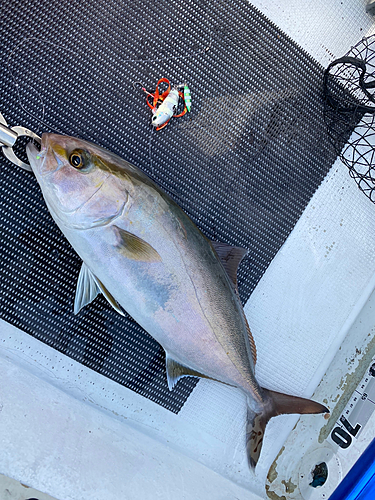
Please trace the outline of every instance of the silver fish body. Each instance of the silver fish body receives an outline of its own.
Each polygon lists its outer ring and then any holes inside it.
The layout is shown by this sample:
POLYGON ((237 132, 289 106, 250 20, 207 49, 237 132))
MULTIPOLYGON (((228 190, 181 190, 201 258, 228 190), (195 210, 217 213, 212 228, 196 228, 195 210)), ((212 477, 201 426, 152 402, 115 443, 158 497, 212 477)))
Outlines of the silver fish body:
POLYGON ((166 351, 168 384, 171 390, 180 377, 192 375, 209 378, 239 388, 246 394, 248 405, 247 445, 249 462, 253 467, 258 459, 266 423, 272 416, 286 412, 315 413, 326 411, 325 407, 311 401, 275 393, 260 388, 254 375, 255 349, 236 288, 235 275, 230 278, 224 266, 232 259, 239 261, 238 253, 233 247, 217 246, 208 240, 176 203, 138 169, 115 155, 99 147, 78 139, 52 134, 43 134, 41 154, 32 145, 28 145, 28 156, 52 217, 83 261, 77 292, 78 299, 77 310, 94 298, 95 294, 86 290, 97 287, 118 310, 125 309, 166 351), (226 259, 218 258, 221 252, 226 259))

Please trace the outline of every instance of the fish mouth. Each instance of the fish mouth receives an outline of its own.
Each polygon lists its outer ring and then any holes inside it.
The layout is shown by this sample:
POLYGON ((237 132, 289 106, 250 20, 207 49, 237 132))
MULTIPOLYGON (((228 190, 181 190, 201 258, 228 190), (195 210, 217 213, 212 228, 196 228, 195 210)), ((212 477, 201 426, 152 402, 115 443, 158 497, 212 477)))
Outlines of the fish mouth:
POLYGON ((56 160, 56 168, 51 168, 51 164, 48 165, 48 169, 45 161, 48 153, 51 148, 49 137, 52 134, 45 133, 42 134, 40 151, 33 142, 27 143, 26 150, 27 156, 31 167, 34 174, 37 176, 37 174, 42 175, 50 174, 62 167, 63 163, 55 154, 53 155, 56 160))
POLYGON ((26 145, 26 151, 29 163, 35 176, 40 171, 41 167, 46 155, 46 150, 43 146, 43 136, 42 139, 41 151, 36 147, 34 143, 30 142, 26 145))

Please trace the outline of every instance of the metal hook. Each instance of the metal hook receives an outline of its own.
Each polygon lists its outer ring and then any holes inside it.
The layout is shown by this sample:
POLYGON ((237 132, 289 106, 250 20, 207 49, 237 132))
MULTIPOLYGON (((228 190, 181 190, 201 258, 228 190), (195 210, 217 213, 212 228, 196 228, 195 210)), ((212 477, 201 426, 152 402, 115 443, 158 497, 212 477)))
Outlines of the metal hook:
POLYGON ((32 171, 31 166, 28 164, 20 160, 15 154, 13 150, 13 147, 18 137, 29 137, 33 139, 41 145, 41 138, 33 132, 22 126, 8 127, 6 120, 0 112, 0 145, 3 149, 4 156, 10 160, 14 164, 28 171, 32 171))
POLYGON ((139 85, 142 91, 144 89, 144 85, 141 82, 137 81, 138 82, 133 82, 132 84, 134 89, 137 90, 136 84, 137 85, 139 85))
POLYGON ((138 82, 133 82, 132 84, 134 89, 137 90, 137 89, 136 85, 141 87, 139 88, 146 93, 146 94, 152 96, 150 97, 154 97, 154 95, 147 91, 143 84, 141 82, 137 81, 138 82))

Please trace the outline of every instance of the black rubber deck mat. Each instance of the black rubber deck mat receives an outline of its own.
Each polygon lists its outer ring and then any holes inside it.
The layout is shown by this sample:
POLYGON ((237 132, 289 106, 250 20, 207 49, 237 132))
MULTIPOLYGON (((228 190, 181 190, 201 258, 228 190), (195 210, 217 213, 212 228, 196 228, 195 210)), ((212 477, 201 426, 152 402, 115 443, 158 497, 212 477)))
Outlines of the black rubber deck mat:
MULTIPOLYGON (((299 47, 245 0, 184 2, 119 0, 75 2, 60 0, 18 2, 11 0, 2 11, 0 56, 1 64, 0 108, 11 125, 21 124, 37 132, 53 129, 95 142, 113 151, 145 171, 176 200, 209 238, 248 248, 250 253, 239 269, 239 287, 242 300, 246 301, 295 224, 336 157, 327 136, 323 118, 322 79, 323 69, 299 47), (192 93, 192 112, 182 118, 174 119, 161 132, 151 131, 151 114, 141 90, 133 87, 132 82, 142 82, 151 93, 162 76, 175 83, 188 83, 192 93)), ((177 413, 196 383, 194 379, 183 379, 171 393, 167 388, 163 353, 154 340, 129 318, 120 318, 101 297, 75 317, 71 311, 80 261, 51 220, 34 177, 1 159, 1 233, 0 313, 2 318, 69 356, 177 413)))

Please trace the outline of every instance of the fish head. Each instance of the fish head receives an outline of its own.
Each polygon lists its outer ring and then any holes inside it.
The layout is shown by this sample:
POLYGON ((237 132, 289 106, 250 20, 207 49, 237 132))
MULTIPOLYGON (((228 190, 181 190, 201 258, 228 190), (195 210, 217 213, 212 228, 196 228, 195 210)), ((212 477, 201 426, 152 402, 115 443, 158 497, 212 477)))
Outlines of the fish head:
POLYGON ((27 146, 27 154, 32 169, 40 186, 47 205, 54 219, 66 226, 81 229, 104 225, 112 220, 122 212, 129 198, 129 194, 126 186, 131 184, 125 170, 115 163, 118 157, 100 147, 76 138, 56 134, 44 133, 42 137, 40 152, 31 142, 27 146))

